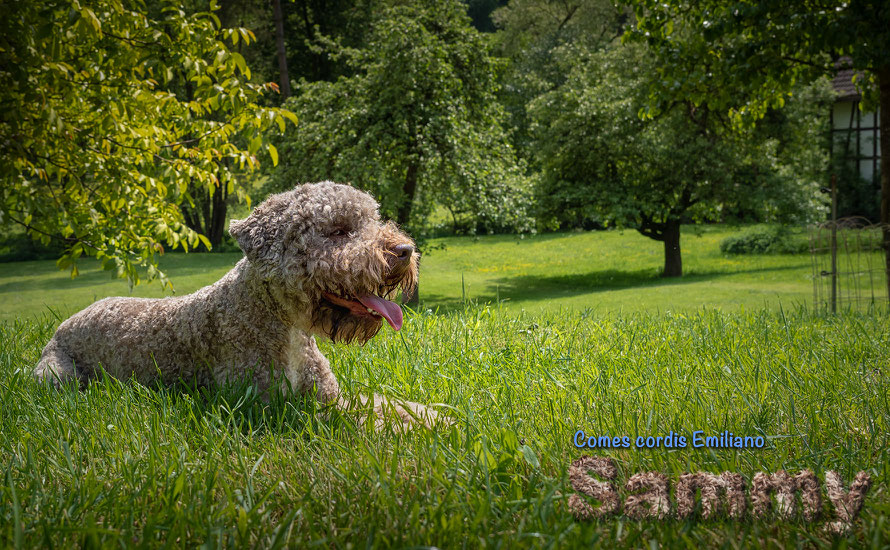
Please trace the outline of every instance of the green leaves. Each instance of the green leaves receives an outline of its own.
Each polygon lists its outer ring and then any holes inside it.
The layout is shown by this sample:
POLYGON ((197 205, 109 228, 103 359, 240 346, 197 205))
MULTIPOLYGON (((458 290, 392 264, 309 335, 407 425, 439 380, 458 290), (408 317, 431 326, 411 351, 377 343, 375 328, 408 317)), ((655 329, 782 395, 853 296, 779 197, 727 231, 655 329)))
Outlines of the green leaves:
POLYGON ((0 153, 0 223, 18 223, 43 240, 62 239, 68 248, 58 265, 76 274, 76 259, 86 254, 102 259, 106 266, 136 284, 142 275, 169 283, 154 266, 166 247, 189 249, 208 240, 185 225, 179 205, 199 189, 212 194, 222 184, 241 197, 240 169, 255 169, 264 131, 277 120, 297 122, 292 113, 258 105, 268 86, 250 83, 251 74, 242 55, 228 50, 223 39, 254 39, 247 29, 220 29, 213 11, 191 15, 173 3, 164 3, 160 17, 138 4, 133 8, 112 0, 57 0, 42 4, 15 3, 0 24, 4 67, 11 67, 10 85, 0 90, 4 108, 0 120, 0 141, 7 144, 0 153))
POLYGON ((95 14, 90 8, 84 8, 79 12, 84 21, 90 25, 94 31, 99 32, 101 28, 101 24, 95 14))
POLYGON ((250 72, 248 68, 245 60, 243 56, 239 53, 235 52, 231 52, 231 56, 240 72, 249 80, 250 78, 250 72))
MULTIPOLYGON (((805 219, 818 211, 814 173, 822 167, 819 124, 802 111, 773 113, 772 120, 784 120, 781 125, 732 128, 725 111, 707 100, 679 99, 653 108, 652 83, 664 78, 646 45, 630 43, 577 60, 561 87, 536 99, 530 106, 533 134, 543 172, 538 188, 539 220, 548 228, 615 226, 643 229, 645 235, 661 240, 660 227, 669 221, 681 219, 699 221, 749 216, 773 220, 805 219)), ((718 84, 698 85, 703 98, 709 96, 708 90, 718 84)), ((682 75, 671 75, 671 81, 687 87, 682 75)), ((813 101, 809 109, 823 109, 813 101)))
POLYGON ((383 214, 418 229, 426 225, 426 218, 436 206, 449 210, 453 221, 470 231, 503 229, 526 230, 532 227, 527 213, 528 183, 504 130, 505 115, 495 98, 497 65, 483 36, 470 26, 463 3, 450 0, 402 5, 381 11, 372 21, 366 42, 359 51, 328 43, 330 55, 346 59, 353 74, 331 82, 324 81, 301 84, 287 105, 300 116, 301 128, 276 143, 281 153, 282 169, 273 175, 273 185, 280 190, 298 181, 329 179, 346 181, 373 192, 381 201, 383 214))
MULTIPOLYGON (((708 101, 713 109, 730 114, 736 125, 750 125, 765 115, 770 108, 778 109, 797 83, 810 83, 819 77, 834 74, 836 60, 845 57, 855 69, 870 73, 886 63, 886 53, 890 45, 890 12, 873 2, 830 2, 824 6, 814 6, 793 2, 762 2, 727 0, 707 0, 694 3, 675 1, 645 0, 634 3, 637 24, 629 30, 624 39, 648 44, 656 58, 661 71, 682 83, 680 87, 653 86, 653 103, 661 107, 678 98, 688 98, 698 103, 708 101)), ((878 88, 873 83, 862 87, 867 98, 871 98, 878 88)))

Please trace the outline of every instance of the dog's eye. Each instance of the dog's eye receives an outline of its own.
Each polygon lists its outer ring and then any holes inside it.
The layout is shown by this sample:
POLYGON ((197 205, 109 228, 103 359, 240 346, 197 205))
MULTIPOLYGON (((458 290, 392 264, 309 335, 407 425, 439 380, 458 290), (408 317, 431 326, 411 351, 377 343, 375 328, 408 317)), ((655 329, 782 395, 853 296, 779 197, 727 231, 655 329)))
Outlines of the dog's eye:
POLYGON ((328 236, 331 238, 337 238, 346 236, 348 234, 347 231, 341 228, 338 228, 330 233, 328 236))

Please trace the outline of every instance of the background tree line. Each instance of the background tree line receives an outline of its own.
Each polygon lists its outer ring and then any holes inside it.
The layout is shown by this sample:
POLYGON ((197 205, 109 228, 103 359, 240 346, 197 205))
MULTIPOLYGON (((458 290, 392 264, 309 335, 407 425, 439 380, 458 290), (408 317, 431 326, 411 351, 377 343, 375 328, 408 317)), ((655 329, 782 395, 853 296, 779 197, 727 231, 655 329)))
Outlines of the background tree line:
POLYGON ((516 232, 624 227, 665 243, 664 275, 682 275, 680 224, 707 221, 811 221, 823 217, 827 165, 827 112, 833 95, 825 79, 842 56, 863 72, 865 96, 875 103, 890 95, 880 93, 880 44, 886 45, 887 8, 865 2, 839 3, 828 10, 815 4, 704 2, 691 7, 678 2, 614 2, 601 0, 360 0, 356 2, 311 0, 227 1, 215 6, 97 0, 91 9, 60 0, 39 8, 28 3, 12 3, 16 16, 4 21, 3 55, 16 62, 18 72, 5 69, 3 139, 3 223, 20 223, 42 238, 62 237, 69 260, 85 252, 114 259, 130 275, 135 253, 149 266, 162 241, 220 244, 228 207, 301 182, 328 179, 351 182, 376 194, 385 213, 422 238, 440 224, 461 233, 516 232), (108 110, 89 134, 39 133, 37 121, 51 122, 46 105, 56 100, 76 117, 95 109, 95 101, 132 84, 143 92, 120 96, 121 108, 108 110), (138 144, 106 142, 102 168, 135 161, 135 171, 96 172, 97 160, 58 173, 52 152, 109 132, 122 141, 121 130, 138 144), (58 202, 58 196, 82 197, 69 182, 98 177, 107 181, 94 192, 111 198, 98 217, 58 202), (26 133, 45 150, 14 146, 26 133), (850 28, 827 39, 820 34, 839 25, 850 28), (163 96, 170 107, 140 104, 163 96), (131 13, 136 26, 114 14, 131 13), (26 115, 11 114, 7 106, 21 108, 26 115), (101 73, 116 75, 113 86, 101 73))

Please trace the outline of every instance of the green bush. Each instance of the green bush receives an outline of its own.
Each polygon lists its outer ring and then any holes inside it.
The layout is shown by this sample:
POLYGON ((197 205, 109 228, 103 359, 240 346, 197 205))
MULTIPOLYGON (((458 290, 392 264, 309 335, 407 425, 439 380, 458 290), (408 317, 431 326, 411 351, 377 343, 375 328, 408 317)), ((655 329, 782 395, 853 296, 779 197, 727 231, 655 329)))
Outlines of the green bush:
POLYGON ((789 254, 806 252, 809 248, 805 236, 783 227, 769 227, 749 230, 741 234, 729 236, 720 242, 720 251, 725 254, 789 254))
POLYGON ((17 261, 58 259, 64 251, 65 247, 61 241, 54 239, 47 245, 33 239, 18 228, 11 228, 4 234, 0 235, 0 263, 17 261))

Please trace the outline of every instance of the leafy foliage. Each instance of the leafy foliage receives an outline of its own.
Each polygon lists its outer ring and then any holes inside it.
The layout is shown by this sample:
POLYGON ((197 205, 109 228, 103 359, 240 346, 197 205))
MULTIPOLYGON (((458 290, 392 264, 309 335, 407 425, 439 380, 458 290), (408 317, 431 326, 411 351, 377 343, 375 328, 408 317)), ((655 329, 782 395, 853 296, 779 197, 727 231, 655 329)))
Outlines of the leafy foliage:
POLYGON ((360 48, 349 48, 328 40, 329 54, 344 59, 355 73, 332 82, 303 82, 288 105, 301 119, 300 132, 291 132, 279 143, 283 169, 274 174, 274 184, 279 190, 297 182, 330 179, 345 181, 371 191, 380 199, 384 214, 419 229, 434 205, 441 204, 455 216, 471 216, 480 231, 523 230, 531 227, 525 209, 528 185, 503 128, 503 113, 495 99, 495 75, 498 65, 482 36, 471 27, 461 2, 444 0, 426 4, 414 3, 383 9, 371 23, 366 43, 360 48))
POLYGON ((806 252, 809 246, 806 240, 799 235, 794 234, 782 226, 775 226, 750 230, 740 234, 729 236, 720 242, 720 250, 725 254, 781 254, 806 252))
POLYGON ((14 2, 0 24, 0 47, 5 85, 0 93, 3 109, 0 121, 0 179, 0 222, 21 224, 45 243, 59 235, 67 245, 58 265, 77 274, 77 258, 92 254, 133 283, 139 282, 139 266, 146 266, 149 280, 156 277, 169 284, 155 262, 165 246, 191 248, 207 239, 184 224, 179 204, 193 202, 192 190, 199 189, 212 195, 223 190, 247 198, 233 170, 257 167, 257 154, 263 145, 260 132, 275 121, 282 130, 288 118, 295 122, 295 117, 284 110, 260 107, 256 103, 265 87, 249 83, 251 74, 243 57, 223 43, 253 40, 247 29, 220 29, 213 1, 206 12, 188 13, 172 2, 151 10, 143 2, 54 0, 42 3, 14 2), (235 140, 237 135, 249 136, 242 147, 235 140))
POLYGON ((636 23, 627 37, 648 43, 657 61, 656 70, 659 78, 653 80, 648 111, 653 114, 678 97, 687 98, 696 104, 707 104, 714 109, 731 111, 736 122, 750 122, 764 116, 769 108, 781 108, 797 83, 835 72, 836 62, 843 56, 853 69, 864 72, 857 82, 871 102, 877 99, 876 71, 887 64, 886 53, 890 47, 890 11, 883 3, 864 0, 819 2, 708 0, 691 4, 677 0, 645 0, 630 2, 636 15, 636 23))
POLYGON ((819 190, 824 185, 826 172, 830 162, 828 145, 829 119, 826 115, 834 99, 834 93, 828 78, 821 78, 810 84, 796 86, 782 108, 768 110, 765 116, 750 127, 736 129, 754 147, 747 165, 747 181, 759 182, 761 186, 747 190, 747 200, 741 202, 742 210, 733 210, 734 203, 725 205, 723 218, 734 221, 762 221, 789 224, 810 222, 823 219, 828 210, 828 200, 819 190))
MULTIPOLYGON (((536 99, 531 105, 537 148, 543 172, 538 194, 540 221, 549 227, 596 223, 634 228, 645 235, 665 242, 667 261, 670 251, 679 254, 678 228, 680 222, 726 219, 735 213, 756 212, 756 217, 786 221, 810 217, 817 210, 817 181, 810 176, 820 168, 819 140, 803 141, 776 137, 790 131, 813 137, 797 126, 798 120, 777 119, 772 127, 742 133, 732 128, 725 114, 688 101, 677 101, 650 119, 638 116, 647 103, 650 77, 657 72, 646 48, 628 45, 577 57, 566 69, 569 76, 563 86, 536 99), (789 157, 796 158, 790 168, 782 164, 789 157), (797 170, 798 164, 812 163, 807 170, 797 170)), ((800 124, 812 122, 801 115, 800 124)))
POLYGON ((567 77, 565 66, 584 52, 596 52, 606 47, 622 34, 630 9, 616 5, 609 0, 572 0, 561 2, 546 0, 513 0, 507 5, 496 10, 492 16, 499 29, 494 38, 496 52, 508 59, 508 66, 502 77, 503 85, 499 92, 499 98, 508 113, 513 131, 511 136, 516 147, 525 158, 534 161, 536 144, 530 134, 531 121, 526 107, 533 99, 564 84, 567 77))

